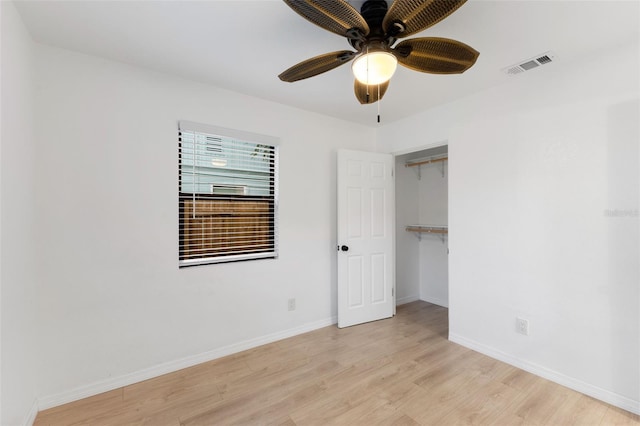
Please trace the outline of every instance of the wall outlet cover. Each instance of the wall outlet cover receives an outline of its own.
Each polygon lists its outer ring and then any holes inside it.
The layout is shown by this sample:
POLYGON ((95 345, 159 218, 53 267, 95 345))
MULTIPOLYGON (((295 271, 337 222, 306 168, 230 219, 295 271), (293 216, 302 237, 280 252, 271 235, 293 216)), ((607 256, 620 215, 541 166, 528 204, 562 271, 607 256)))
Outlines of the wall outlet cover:
POLYGON ((516 320, 516 332, 520 334, 527 335, 529 335, 529 321, 525 319, 517 317, 516 320))

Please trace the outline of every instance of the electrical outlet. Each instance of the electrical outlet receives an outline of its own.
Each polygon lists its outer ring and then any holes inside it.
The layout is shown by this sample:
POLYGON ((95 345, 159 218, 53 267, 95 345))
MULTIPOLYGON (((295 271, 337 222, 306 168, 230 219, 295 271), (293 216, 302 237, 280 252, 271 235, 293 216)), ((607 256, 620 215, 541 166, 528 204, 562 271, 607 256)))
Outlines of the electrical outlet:
POLYGON ((294 311, 296 308, 296 299, 294 298, 290 298, 288 301, 288 310, 290 311, 294 311))
POLYGON ((516 321, 516 332, 525 335, 529 335, 529 321, 525 319, 519 318, 517 316, 516 321))

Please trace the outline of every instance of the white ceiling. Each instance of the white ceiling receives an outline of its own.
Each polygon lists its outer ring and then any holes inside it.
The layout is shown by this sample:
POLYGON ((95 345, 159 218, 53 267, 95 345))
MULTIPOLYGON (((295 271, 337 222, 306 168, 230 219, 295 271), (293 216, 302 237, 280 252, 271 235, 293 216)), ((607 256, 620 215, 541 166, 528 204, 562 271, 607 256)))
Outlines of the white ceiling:
MULTIPOLYGON (((361 106, 353 95, 353 78, 348 64, 316 77, 293 83, 282 83, 276 76, 294 64, 315 55, 350 48, 345 39, 315 26, 295 13, 282 0, 136 1, 33 1, 17 1, 17 8, 35 41, 131 64, 206 83, 230 90, 367 125, 376 125, 378 104, 361 106)), ((470 0, 450 17, 414 37, 435 36, 457 39, 480 51, 478 62, 462 75, 430 75, 399 67, 381 104, 383 122, 388 123, 495 85, 508 84, 518 78, 526 78, 526 74, 512 77, 502 74, 501 69, 547 51, 556 52, 557 61, 544 67, 558 66, 589 56, 597 58, 605 48, 639 40, 640 2, 636 0, 619 1, 541 0, 470 0)), ((350 1, 358 10, 363 1, 350 1)), ((545 72, 543 67, 530 72, 545 72)))

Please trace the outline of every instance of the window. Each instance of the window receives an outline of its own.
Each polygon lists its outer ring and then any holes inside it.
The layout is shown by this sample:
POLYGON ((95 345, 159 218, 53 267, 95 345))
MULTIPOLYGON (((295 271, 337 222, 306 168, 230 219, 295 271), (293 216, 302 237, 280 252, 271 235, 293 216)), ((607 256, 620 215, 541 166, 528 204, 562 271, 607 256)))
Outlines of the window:
POLYGON ((179 267, 204 264, 277 257, 277 173, 278 161, 277 138, 186 122, 179 122, 179 267))

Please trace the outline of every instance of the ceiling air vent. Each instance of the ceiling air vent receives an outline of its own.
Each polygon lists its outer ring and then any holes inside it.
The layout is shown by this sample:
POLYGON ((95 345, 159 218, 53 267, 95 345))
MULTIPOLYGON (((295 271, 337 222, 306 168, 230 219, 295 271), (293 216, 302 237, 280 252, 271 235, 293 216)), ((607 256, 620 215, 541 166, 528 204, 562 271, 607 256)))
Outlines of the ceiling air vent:
POLYGON ((522 61, 515 65, 510 66, 502 69, 502 73, 503 72, 510 76, 519 74, 539 67, 540 66, 553 62, 557 56, 552 52, 545 52, 545 53, 538 55, 535 57, 522 61))

